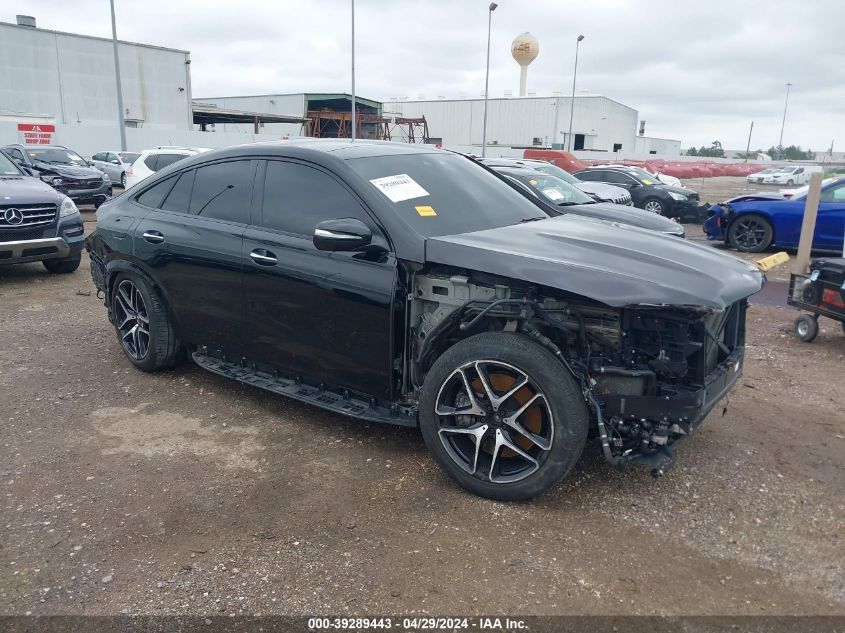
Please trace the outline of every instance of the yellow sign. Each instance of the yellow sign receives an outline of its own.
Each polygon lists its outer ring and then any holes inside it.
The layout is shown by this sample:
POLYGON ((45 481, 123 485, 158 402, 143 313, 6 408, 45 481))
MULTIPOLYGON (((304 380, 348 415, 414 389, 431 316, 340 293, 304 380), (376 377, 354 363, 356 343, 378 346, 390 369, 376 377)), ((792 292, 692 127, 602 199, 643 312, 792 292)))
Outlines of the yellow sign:
POLYGON ((415 206, 416 211, 420 216, 425 217, 437 216, 436 211, 430 206, 415 206))
POLYGON ((648 179, 642 179, 641 182, 645 185, 650 185, 654 182, 648 179))

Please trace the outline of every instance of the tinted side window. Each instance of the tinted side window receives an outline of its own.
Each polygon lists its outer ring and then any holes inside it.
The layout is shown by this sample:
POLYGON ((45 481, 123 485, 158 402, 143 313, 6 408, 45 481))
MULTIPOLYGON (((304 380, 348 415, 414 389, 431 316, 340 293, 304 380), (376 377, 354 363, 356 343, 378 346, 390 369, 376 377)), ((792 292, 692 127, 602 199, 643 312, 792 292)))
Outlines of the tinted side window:
POLYGON ((604 176, 603 181, 612 183, 617 184, 632 184, 632 178, 626 174, 620 172, 610 171, 603 172, 604 176))
POLYGON ((195 170, 191 170, 181 174, 178 179, 175 185, 168 195, 161 208, 165 210, 188 214, 194 180, 195 170))
POLYGON ((180 154, 159 154, 156 166, 156 170, 160 170, 183 159, 187 157, 187 156, 180 154))
POLYGON ((20 150, 16 148, 13 148, 9 150, 9 154, 11 155, 13 159, 18 160, 19 160, 25 163, 26 162, 23 154, 20 150))
POLYGON ((268 161, 264 186, 264 194, 262 212, 262 223, 264 227, 304 236, 312 236, 316 225, 323 220, 350 217, 355 217, 370 225, 369 220, 358 201, 347 189, 331 176, 317 169, 300 164, 277 161, 268 161))
POLYGON ((189 212, 200 216, 248 224, 253 190, 253 177, 254 167, 250 160, 240 160, 215 164, 198 168, 195 176, 189 212))
POLYGON ((105 160, 105 154, 101 152, 102 153, 97 153, 92 156, 92 160, 98 161, 102 161, 105 160))
POLYGON ((601 181, 600 175, 604 172, 590 171, 588 172, 581 172, 576 175, 577 178, 583 181, 601 181))
POLYGON ((144 163, 148 168, 154 172, 157 171, 157 163, 159 155, 155 154, 151 154, 144 158, 144 163))
POLYGON ((138 203, 151 208, 158 208, 164 198, 170 190, 174 183, 176 177, 170 177, 158 183, 145 191, 136 198, 138 203))

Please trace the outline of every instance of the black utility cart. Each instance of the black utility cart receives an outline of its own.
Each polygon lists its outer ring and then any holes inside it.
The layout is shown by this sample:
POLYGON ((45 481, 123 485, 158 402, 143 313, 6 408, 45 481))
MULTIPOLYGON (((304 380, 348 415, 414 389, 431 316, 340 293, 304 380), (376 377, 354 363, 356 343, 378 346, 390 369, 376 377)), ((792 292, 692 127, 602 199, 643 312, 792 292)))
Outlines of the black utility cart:
POLYGON ((809 342, 815 339, 819 331, 818 320, 821 315, 839 322, 845 334, 845 258, 824 258, 815 260, 811 265, 809 275, 791 274, 788 300, 788 304, 810 313, 799 315, 794 322, 794 332, 802 341, 809 342))

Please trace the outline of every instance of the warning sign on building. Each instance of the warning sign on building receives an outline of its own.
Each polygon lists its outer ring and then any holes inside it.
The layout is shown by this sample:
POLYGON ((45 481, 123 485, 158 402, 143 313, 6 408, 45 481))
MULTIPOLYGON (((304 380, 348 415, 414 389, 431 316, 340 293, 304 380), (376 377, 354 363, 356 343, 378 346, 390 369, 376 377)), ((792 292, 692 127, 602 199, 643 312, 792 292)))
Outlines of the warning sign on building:
POLYGON ((19 123, 17 127, 23 143, 30 145, 47 145, 51 143, 53 135, 55 132, 55 125, 51 124, 39 124, 19 123))

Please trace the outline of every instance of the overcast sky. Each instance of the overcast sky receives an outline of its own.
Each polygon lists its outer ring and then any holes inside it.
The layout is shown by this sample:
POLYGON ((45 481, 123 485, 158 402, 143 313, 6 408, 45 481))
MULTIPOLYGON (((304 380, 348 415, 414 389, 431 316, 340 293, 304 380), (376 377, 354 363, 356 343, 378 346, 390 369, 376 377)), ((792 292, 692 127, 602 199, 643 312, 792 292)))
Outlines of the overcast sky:
MULTIPOLYGON (((510 43, 520 32, 529 31, 540 41, 540 57, 529 67, 528 90, 541 95, 571 91, 575 38, 584 33, 579 56, 578 91, 605 95, 638 110, 650 136, 682 139, 684 148, 720 140, 726 149, 745 147, 749 124, 755 120, 752 148, 777 145, 787 82, 793 82, 783 142, 823 152, 835 138, 835 151, 845 150, 845 1, 841 0, 501 0, 493 15, 490 96, 502 96, 507 89, 518 93, 519 69, 510 54, 510 43)), ((120 39, 191 50, 194 97, 317 91, 348 92, 350 88, 350 0, 251 0, 244 2, 213 0, 115 0, 120 39)), ((356 0, 356 82, 358 95, 383 101, 391 97, 478 97, 483 92, 488 0, 356 0)), ((38 27, 110 37, 109 0, 6 0, 0 20, 13 22, 16 12, 36 15, 38 27)))

